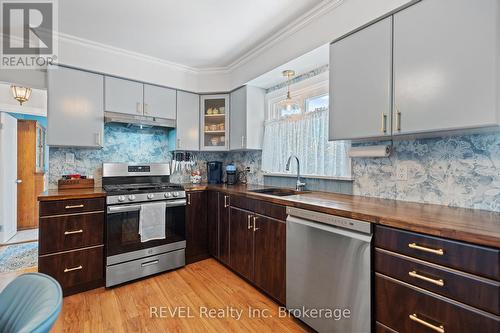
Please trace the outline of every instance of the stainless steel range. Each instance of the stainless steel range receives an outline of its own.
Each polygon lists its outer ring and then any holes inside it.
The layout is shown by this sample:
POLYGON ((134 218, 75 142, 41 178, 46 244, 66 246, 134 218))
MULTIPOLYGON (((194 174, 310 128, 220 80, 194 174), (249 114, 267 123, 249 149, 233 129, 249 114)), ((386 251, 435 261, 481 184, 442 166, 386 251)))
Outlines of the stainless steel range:
POLYGON ((181 186, 169 183, 169 164, 154 164, 132 165, 120 163, 103 163, 103 187, 107 194, 106 249, 106 288, 139 278, 180 267, 185 265, 185 217, 186 195, 181 186))

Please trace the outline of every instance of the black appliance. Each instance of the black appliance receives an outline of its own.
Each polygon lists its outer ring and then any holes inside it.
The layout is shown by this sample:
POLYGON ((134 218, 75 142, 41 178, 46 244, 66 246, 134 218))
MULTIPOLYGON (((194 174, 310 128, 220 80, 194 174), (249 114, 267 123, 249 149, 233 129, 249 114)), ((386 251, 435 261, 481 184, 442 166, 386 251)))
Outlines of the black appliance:
POLYGON ((153 274, 180 267, 185 265, 185 249, 186 245, 185 230, 185 217, 186 195, 182 186, 169 183, 170 168, 168 164, 131 165, 119 163, 103 163, 103 188, 107 192, 106 250, 106 287, 112 286, 153 274), (143 206, 165 201, 165 238, 141 242, 141 237, 139 233, 140 215, 143 206))
POLYGON ((229 185, 233 185, 237 183, 237 170, 235 165, 234 164, 230 164, 226 166, 226 183, 229 185))
POLYGON ((223 167, 222 166, 222 162, 218 161, 209 161, 211 162, 207 162, 207 171, 208 183, 211 184, 218 184, 222 183, 222 171, 223 167))

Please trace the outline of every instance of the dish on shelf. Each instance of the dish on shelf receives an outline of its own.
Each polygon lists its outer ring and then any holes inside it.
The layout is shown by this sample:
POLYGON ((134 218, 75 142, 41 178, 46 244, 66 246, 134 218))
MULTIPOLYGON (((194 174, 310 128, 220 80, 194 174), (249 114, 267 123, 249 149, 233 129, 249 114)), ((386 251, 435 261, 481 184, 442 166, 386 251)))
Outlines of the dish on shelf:
POLYGON ((219 143, 219 139, 218 137, 214 137, 210 139, 210 141, 212 145, 213 146, 217 146, 219 143))

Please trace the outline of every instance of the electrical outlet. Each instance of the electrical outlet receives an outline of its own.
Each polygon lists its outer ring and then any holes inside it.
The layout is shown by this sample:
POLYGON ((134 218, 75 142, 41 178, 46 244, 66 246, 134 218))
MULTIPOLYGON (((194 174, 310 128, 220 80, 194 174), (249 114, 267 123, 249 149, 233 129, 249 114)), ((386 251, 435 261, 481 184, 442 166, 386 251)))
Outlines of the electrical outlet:
POLYGON ((66 163, 69 164, 74 164, 75 160, 75 156, 74 153, 66 153, 65 160, 66 163))
POLYGON ((249 173, 250 173, 251 169, 248 165, 245 169, 246 172, 249 173))
POLYGON ((406 166, 402 165, 398 165, 396 168, 396 180, 403 181, 407 181, 408 179, 408 169, 406 166))

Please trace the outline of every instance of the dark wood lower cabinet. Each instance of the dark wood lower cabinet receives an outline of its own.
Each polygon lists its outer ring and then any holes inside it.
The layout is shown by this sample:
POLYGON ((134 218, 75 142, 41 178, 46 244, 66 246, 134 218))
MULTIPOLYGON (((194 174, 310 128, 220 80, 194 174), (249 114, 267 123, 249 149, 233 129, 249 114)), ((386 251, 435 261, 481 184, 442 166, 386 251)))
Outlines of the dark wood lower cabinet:
POLYGON ((103 246, 101 245, 96 247, 79 250, 74 250, 52 255, 39 256, 38 268, 39 272, 52 276, 60 283, 65 296, 102 286, 104 281, 103 264, 103 246))
POLYGON ((468 332, 495 333, 500 332, 500 321, 498 317, 490 314, 423 290, 377 273, 375 280, 375 290, 376 320, 398 332, 443 332, 464 333, 468 332))
POLYGON ((104 248, 105 198, 89 198, 48 201, 40 202, 39 245, 38 271, 54 277, 60 284, 65 296, 103 286, 104 282, 104 248))
POLYGON ((219 255, 218 259, 229 266, 230 258, 230 244, 229 246, 230 238, 230 217, 229 195, 222 193, 218 193, 218 197, 219 201, 218 203, 219 209, 219 225, 218 223, 219 231, 218 235, 219 237, 219 255))
POLYGON ((188 192, 187 195, 186 218, 185 217, 186 225, 186 263, 191 263, 208 258, 209 257, 208 242, 207 213, 207 198, 206 200, 207 193, 204 191, 199 191, 195 192, 188 192))
POLYGON ((218 199, 219 193, 214 191, 207 191, 207 222, 208 244, 208 251, 211 256, 215 257, 219 257, 219 201, 218 199))
POLYGON ((230 237, 230 259, 229 266, 237 272, 249 280, 253 280, 254 258, 253 257, 254 234, 252 224, 252 216, 249 212, 232 207, 230 209, 230 228, 231 232, 230 237))
POLYGON ((256 285, 278 300, 285 305, 286 281, 286 222, 258 215, 254 215, 256 229, 254 233, 254 281, 256 285))

